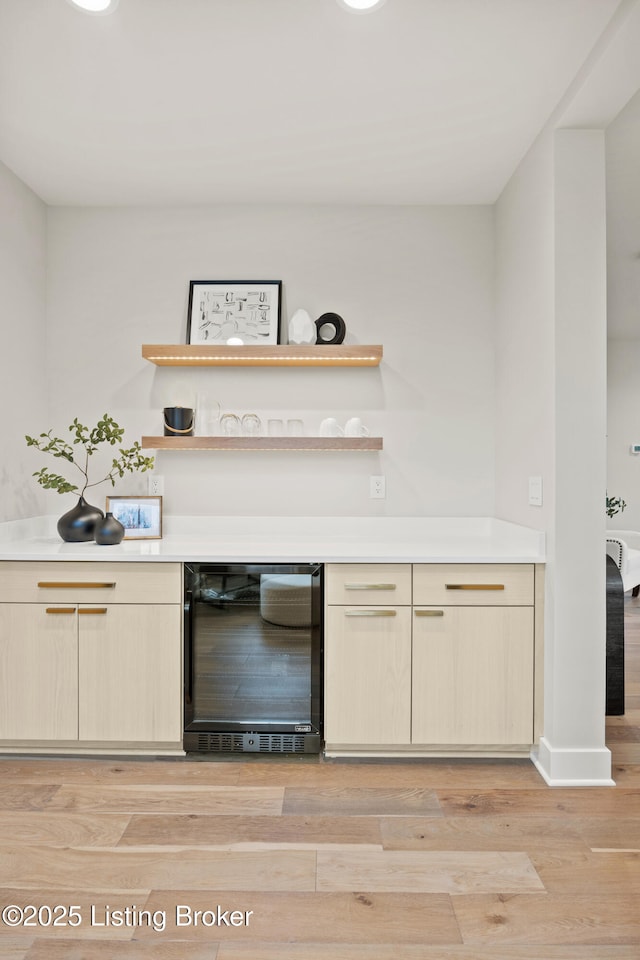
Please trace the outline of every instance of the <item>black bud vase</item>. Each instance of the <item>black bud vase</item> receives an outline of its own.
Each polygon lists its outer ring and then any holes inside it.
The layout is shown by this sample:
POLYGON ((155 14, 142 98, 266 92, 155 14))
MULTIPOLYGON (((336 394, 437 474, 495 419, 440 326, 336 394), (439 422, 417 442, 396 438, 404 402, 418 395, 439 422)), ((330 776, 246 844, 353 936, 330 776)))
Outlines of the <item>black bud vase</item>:
POLYGON ((96 543, 102 545, 112 545, 119 544, 124 537, 125 529, 118 519, 114 517, 112 512, 107 511, 103 520, 98 520, 95 527, 94 538, 96 543))
POLYGON ((89 504, 80 495, 76 506, 62 516, 57 523, 57 530, 61 538, 67 542, 82 542, 93 541, 96 523, 104 517, 102 511, 98 508, 89 504))

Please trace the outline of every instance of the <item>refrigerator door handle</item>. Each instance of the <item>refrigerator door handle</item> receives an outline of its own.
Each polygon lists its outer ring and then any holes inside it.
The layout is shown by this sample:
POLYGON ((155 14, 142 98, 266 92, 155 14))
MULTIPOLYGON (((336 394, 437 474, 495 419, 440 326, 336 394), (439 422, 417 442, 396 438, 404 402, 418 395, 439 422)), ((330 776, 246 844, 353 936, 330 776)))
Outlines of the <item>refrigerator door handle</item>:
POLYGON ((185 699, 187 703, 192 704, 193 682, 193 615, 194 611, 193 604, 193 595, 191 591, 186 591, 184 599, 184 621, 185 643, 185 660, 184 667, 185 699))

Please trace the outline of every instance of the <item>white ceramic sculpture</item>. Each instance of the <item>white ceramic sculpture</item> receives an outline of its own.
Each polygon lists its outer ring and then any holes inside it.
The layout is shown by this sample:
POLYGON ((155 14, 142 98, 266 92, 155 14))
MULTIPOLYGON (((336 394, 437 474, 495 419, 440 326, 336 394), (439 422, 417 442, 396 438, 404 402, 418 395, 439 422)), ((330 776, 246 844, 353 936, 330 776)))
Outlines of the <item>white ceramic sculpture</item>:
POLYGON ((317 330, 316 326, 308 312, 303 309, 299 309, 290 317, 288 328, 288 342, 291 344, 316 344, 317 330))

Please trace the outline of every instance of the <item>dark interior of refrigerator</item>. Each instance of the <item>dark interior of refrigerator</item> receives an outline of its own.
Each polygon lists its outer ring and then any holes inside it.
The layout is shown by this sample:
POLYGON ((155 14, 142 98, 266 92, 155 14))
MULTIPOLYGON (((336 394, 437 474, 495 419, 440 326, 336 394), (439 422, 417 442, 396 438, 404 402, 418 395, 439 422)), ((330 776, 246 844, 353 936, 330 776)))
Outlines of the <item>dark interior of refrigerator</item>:
POLYGON ((322 611, 323 569, 321 564, 229 564, 185 563, 184 748, 187 752, 200 751, 215 753, 319 753, 322 745, 322 611))

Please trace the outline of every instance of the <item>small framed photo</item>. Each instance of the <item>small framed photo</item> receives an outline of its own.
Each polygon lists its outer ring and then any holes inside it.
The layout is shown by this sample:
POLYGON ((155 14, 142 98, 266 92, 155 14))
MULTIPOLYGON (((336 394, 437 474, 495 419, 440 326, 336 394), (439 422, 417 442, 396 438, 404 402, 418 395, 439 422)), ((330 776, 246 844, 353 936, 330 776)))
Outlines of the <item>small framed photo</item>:
POLYGON ((162 535, 162 496, 113 496, 106 499, 106 510, 112 512, 114 517, 121 522, 125 529, 124 539, 160 539, 162 535))
POLYGON ((190 281, 187 333, 187 344, 276 344, 280 343, 281 281, 190 281))

